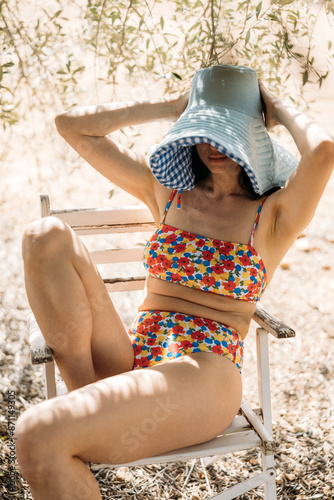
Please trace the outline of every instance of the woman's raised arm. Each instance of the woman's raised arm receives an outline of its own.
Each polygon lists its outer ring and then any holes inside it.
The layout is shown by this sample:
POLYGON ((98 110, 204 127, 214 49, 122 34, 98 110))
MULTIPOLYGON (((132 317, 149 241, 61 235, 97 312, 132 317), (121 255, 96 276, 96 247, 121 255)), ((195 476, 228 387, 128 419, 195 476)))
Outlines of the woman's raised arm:
POLYGON ((155 121, 175 121, 187 106, 187 95, 181 95, 180 97, 153 101, 118 103, 111 103, 100 105, 74 108, 57 116, 55 121, 58 132, 77 152, 101 174, 120 187, 145 203, 152 209, 156 206, 155 193, 155 186, 157 182, 154 178, 145 159, 125 147, 120 145, 107 136, 117 130, 128 126, 155 121))
POLYGON ((300 153, 301 157, 297 170, 290 177, 285 187, 276 194, 276 233, 284 234, 286 238, 295 239, 310 222, 314 215, 318 204, 334 168, 334 140, 330 133, 308 117, 301 113, 288 103, 282 101, 271 94, 260 81, 260 91, 266 106, 266 125, 268 129, 278 124, 284 125, 294 139, 300 153))

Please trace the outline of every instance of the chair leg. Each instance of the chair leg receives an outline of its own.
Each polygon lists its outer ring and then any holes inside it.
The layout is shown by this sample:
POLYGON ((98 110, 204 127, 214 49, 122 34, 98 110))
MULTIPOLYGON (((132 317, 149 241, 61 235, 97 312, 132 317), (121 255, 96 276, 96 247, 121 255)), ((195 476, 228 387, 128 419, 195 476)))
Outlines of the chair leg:
MULTIPOLYGON (((272 478, 265 483, 264 488, 264 500, 277 500, 276 489, 276 473, 272 478)), ((262 459, 263 469, 264 471, 268 469, 275 469, 274 459, 274 455, 266 455, 262 452, 262 459)))
MULTIPOLYGON (((272 436, 272 422, 271 399, 270 384, 269 361, 268 332, 262 328, 257 328, 256 332, 258 369, 258 388, 260 403, 263 415, 263 423, 268 433, 272 436)), ((266 482, 264 486, 264 500, 276 500, 276 474, 266 482)), ((263 471, 270 469, 275 471, 274 454, 266 454, 262 451, 262 459, 263 471)))
POLYGON ((256 332, 257 354, 258 389, 260 406, 263 414, 263 423, 267 431, 272 435, 272 423, 271 400, 270 383, 269 360, 268 333, 262 328, 257 328, 256 332))

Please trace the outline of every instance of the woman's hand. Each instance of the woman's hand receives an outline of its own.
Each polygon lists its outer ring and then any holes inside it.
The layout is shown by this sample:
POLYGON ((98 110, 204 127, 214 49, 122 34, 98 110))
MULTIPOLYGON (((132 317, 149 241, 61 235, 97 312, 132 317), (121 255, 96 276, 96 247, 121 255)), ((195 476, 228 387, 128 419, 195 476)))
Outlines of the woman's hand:
POLYGON ((284 105, 283 101, 282 101, 272 94, 265 86, 261 80, 258 81, 259 85, 260 93, 262 98, 264 107, 265 123, 267 129, 270 130, 276 126, 281 124, 280 120, 277 118, 277 114, 276 112, 278 107, 284 105))

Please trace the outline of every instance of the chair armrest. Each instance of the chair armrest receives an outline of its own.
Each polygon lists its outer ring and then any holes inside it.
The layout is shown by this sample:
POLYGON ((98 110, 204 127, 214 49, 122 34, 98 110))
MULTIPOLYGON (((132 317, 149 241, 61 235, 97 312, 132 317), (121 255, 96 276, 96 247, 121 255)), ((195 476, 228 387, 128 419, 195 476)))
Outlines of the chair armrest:
POLYGON ((277 338, 288 338, 295 337, 295 331, 276 317, 267 311, 261 306, 257 304, 257 308, 252 319, 256 322, 262 327, 277 338))
POLYGON ((30 312, 28 316, 29 339, 31 354, 32 364, 41 364, 53 361, 53 356, 52 351, 46 344, 43 336, 40 330, 32 312, 30 312))

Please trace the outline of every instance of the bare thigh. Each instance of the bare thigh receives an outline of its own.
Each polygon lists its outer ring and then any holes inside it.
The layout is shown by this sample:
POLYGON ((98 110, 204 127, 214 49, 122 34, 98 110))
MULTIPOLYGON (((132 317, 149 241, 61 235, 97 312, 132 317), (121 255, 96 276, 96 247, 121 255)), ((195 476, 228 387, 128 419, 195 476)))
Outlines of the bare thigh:
POLYGON ((230 360, 213 353, 196 353, 149 368, 141 369, 118 375, 92 384, 50 401, 44 402, 26 412, 21 418, 18 428, 18 436, 22 431, 34 440, 33 448, 45 462, 53 459, 54 454, 77 457, 86 462, 109 463, 113 464, 122 463, 157 454, 211 439, 228 426, 239 409, 241 400, 241 378, 238 370, 230 360))

